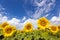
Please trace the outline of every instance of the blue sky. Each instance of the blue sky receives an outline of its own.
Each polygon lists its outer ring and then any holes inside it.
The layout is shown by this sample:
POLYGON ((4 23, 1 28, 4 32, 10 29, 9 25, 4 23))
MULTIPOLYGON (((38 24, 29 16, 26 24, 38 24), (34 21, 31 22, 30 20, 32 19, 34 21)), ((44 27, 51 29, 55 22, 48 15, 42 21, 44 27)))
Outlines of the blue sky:
POLYGON ((12 25, 16 26, 18 30, 19 29, 22 29, 24 24, 27 22, 31 22, 36 29, 37 25, 37 21, 35 21, 39 18, 44 17, 48 18, 51 23, 51 24, 60 25, 60 0, 0 0, 0 23, 8 21, 6 22, 8 22, 12 25))
MULTIPOLYGON (((11 15, 11 17, 23 18, 25 16, 28 18, 30 17, 30 18, 35 18, 30 16, 33 16, 37 10, 39 11, 39 9, 41 9, 42 8, 43 9, 42 7, 44 7, 44 5, 43 6, 40 6, 40 8, 37 5, 34 4, 35 3, 34 0, 0 0, 0 3, 6 9, 4 11, 8 13, 6 14, 8 16, 8 15, 11 15)), ((48 2, 45 3, 48 4, 48 3, 53 3, 52 6, 48 10, 50 9, 50 11, 48 11, 46 14, 44 10, 42 15, 43 16, 49 13, 48 18, 50 19, 52 16, 58 16, 60 14, 58 13, 60 8, 60 0, 53 0, 53 2, 50 0, 48 2), (55 1, 55 2, 54 2, 55 1), (53 2, 54 2, 54 3, 53 2), (45 14, 44 13, 45 13, 45 14)), ((42 0, 38 0, 36 1, 38 4, 39 2, 41 3, 42 2, 42 0)), ((40 12, 39 14, 41 14, 40 12)), ((38 16, 37 18, 39 18, 38 16)), ((47 10, 47 9, 44 9, 47 10)), ((47 5, 46 5, 47 6, 47 5)))

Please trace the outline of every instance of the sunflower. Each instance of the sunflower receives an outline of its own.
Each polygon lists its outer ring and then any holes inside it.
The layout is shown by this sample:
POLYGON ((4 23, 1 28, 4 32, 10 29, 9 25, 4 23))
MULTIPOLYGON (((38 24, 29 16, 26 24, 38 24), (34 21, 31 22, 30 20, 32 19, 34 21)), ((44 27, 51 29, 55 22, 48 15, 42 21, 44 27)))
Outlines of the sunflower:
POLYGON ((33 30, 33 27, 31 23, 29 22, 27 22, 24 26, 24 30, 25 32, 29 32, 33 30))
POLYGON ((48 27, 50 23, 51 22, 47 21, 49 20, 44 17, 41 18, 37 20, 38 28, 38 29, 42 30, 41 29, 49 28, 48 27))
POLYGON ((7 22, 5 22, 1 24, 1 28, 4 28, 8 25, 10 24, 7 22))
POLYGON ((55 34, 58 32, 58 27, 56 26, 50 26, 50 28, 49 28, 52 33, 55 34))
POLYGON ((58 27, 58 28, 60 32, 60 24, 58 27))
POLYGON ((10 25, 6 26, 3 30, 3 33, 5 37, 12 36, 13 34, 16 30, 16 28, 12 26, 8 26, 10 25))

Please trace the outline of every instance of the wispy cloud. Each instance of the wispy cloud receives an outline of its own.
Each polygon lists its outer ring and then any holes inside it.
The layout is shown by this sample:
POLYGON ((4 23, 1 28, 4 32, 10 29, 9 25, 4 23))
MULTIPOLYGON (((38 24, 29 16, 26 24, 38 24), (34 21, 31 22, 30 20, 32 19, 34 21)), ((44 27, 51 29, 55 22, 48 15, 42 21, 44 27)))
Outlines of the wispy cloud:
POLYGON ((40 2, 35 1, 35 2, 37 6, 37 11, 36 9, 35 14, 33 14, 32 18, 33 16, 33 18, 37 18, 41 17, 42 14, 47 13, 51 10, 52 10, 52 9, 54 6, 55 0, 43 0, 40 2), (40 9, 40 7, 41 7, 41 8, 40 9))
POLYGON ((5 7, 4 9, 0 3, 0 12, 4 10, 5 10, 5 7))
MULTIPOLYGON (((44 13, 47 14, 48 12, 48 15, 50 11, 54 8, 55 4, 55 0, 33 0, 35 1, 31 2, 32 6, 36 6, 34 10, 36 11, 28 10, 27 9, 27 13, 31 16, 31 17, 36 19, 41 17, 44 13), (31 13, 33 15, 30 15, 31 13), (29 13, 30 13, 30 14, 29 14, 29 13)), ((27 0, 27 2, 28 2, 28 1, 27 0)))
POLYGON ((21 22, 23 22, 27 19, 26 16, 23 16, 22 20, 21 18, 21 22))

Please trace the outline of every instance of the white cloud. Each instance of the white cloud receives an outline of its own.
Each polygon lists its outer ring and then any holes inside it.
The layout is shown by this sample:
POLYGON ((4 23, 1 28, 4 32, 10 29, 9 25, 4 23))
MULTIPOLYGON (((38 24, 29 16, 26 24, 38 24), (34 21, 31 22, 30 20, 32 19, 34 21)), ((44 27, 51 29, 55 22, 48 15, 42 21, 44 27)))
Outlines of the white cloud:
POLYGON ((23 23, 20 23, 20 20, 15 18, 10 19, 12 20, 8 20, 8 23, 11 25, 15 26, 16 28, 21 30, 23 27, 23 23))
POLYGON ((20 23, 20 20, 15 18, 13 18, 10 20, 7 21, 12 25, 14 24, 15 26, 20 23))
POLYGON ((50 20, 53 26, 54 25, 60 25, 60 17, 53 16, 51 20, 50 20))
POLYGON ((23 23, 19 22, 22 20, 15 18, 13 18, 9 20, 7 16, 2 16, 4 15, 0 14, 0 23, 7 22, 11 25, 15 26, 18 30, 22 30, 23 29, 24 21, 23 23))
POLYGON ((51 21, 56 21, 58 17, 54 16, 51 18, 51 21))
POLYGON ((37 27, 37 21, 33 19, 31 19, 31 18, 25 20, 25 19, 23 16, 23 18, 25 21, 22 23, 21 24, 21 20, 16 18, 13 18, 9 20, 7 16, 2 16, 4 15, 0 14, 0 23, 7 22, 11 25, 15 26, 19 31, 19 29, 22 30, 23 28, 25 23, 27 22, 31 22, 35 30, 37 27))
POLYGON ((50 20, 53 25, 60 25, 60 10, 59 12, 59 16, 58 17, 54 16, 50 19, 52 20, 50 20))
POLYGON ((4 16, 3 17, 0 13, 0 23, 4 22, 8 20, 8 17, 4 16))

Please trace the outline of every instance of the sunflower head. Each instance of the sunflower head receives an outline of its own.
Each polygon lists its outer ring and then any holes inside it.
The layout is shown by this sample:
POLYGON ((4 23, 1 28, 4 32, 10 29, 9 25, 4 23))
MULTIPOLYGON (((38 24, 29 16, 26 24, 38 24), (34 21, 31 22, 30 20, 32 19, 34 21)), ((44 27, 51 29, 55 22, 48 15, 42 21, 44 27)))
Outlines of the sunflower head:
POLYGON ((49 19, 47 19, 43 17, 43 18, 38 19, 37 21, 38 27, 39 29, 43 29, 48 28, 48 27, 50 23, 48 20, 49 19))
POLYGON ((4 28, 8 25, 10 24, 7 22, 5 22, 1 24, 1 28, 4 28))
POLYGON ((50 26, 50 28, 49 28, 52 33, 55 34, 58 32, 58 27, 56 26, 50 26))
POLYGON ((58 26, 59 32, 60 30, 60 26, 58 26))
POLYGON ((27 22, 24 26, 24 31, 29 32, 33 30, 33 27, 31 23, 29 22, 27 22))
POLYGON ((7 26, 3 29, 3 33, 5 37, 12 36, 15 31, 16 33, 16 28, 8 25, 9 26, 7 26))

